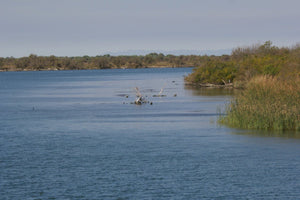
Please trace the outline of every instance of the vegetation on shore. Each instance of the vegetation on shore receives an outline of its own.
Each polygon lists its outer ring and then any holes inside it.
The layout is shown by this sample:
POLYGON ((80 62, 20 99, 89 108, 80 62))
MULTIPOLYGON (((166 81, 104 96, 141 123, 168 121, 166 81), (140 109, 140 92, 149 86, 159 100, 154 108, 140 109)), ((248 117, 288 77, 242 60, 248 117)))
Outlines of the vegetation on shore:
POLYGON ((292 80, 288 80, 282 81, 279 77, 265 76, 257 76, 250 80, 245 89, 235 98, 227 106, 225 111, 227 115, 219 117, 219 121, 223 124, 235 127, 249 129, 272 130, 276 130, 283 131, 287 130, 296 131, 300 131, 300 78, 296 78, 292 80))
POLYGON ((152 53, 142 56, 112 56, 108 54, 99 56, 66 57, 46 56, 39 56, 32 54, 27 57, 16 58, 12 57, 2 58, 0 56, 0 71, 26 71, 49 70, 72 70, 95 69, 124 68, 136 68, 159 67, 191 67, 200 65, 203 61, 210 56, 183 55, 179 56, 171 55, 165 55, 161 53, 152 53))
POLYGON ((238 88, 242 88, 254 77, 261 75, 265 75, 281 77, 282 80, 297 76, 300 76, 300 44, 292 48, 280 48, 272 46, 272 42, 268 41, 261 45, 254 45, 250 47, 241 48, 237 48, 233 50, 231 55, 216 56, 212 56, 205 60, 196 68, 195 68, 193 73, 186 77, 186 83, 195 85, 206 84, 224 85, 229 83, 233 83, 232 87, 238 88))
POLYGON ((232 127, 249 129, 272 130, 286 131, 284 130, 300 131, 300 45, 290 48, 280 48, 273 46, 268 40, 265 44, 252 46, 253 47, 239 48, 235 49, 230 56, 224 56, 212 58, 202 63, 199 67, 195 68, 193 73, 186 78, 186 82, 196 85, 210 84, 223 85, 230 83, 232 87, 244 89, 226 106, 225 115, 219 117, 219 122, 232 127))

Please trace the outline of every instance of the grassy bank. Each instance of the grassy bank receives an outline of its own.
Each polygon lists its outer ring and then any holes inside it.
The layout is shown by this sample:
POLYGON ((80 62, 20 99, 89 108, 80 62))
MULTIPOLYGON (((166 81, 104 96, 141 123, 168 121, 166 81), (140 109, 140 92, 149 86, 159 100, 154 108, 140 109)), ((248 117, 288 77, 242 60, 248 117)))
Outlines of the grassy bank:
POLYGON ((186 83, 198 86, 229 86, 241 89, 241 94, 236 96, 226 108, 225 114, 219 118, 220 123, 233 127, 249 129, 291 131, 300 131, 300 44, 290 48, 280 48, 272 46, 272 42, 268 41, 261 45, 254 45, 250 47, 238 48, 234 49, 231 55, 215 57, 210 57, 202 62, 189 76, 185 78, 186 83))
POLYGON ((231 103, 226 106, 226 115, 220 117, 219 122, 228 126, 248 129, 271 130, 278 130, 283 131, 287 130, 296 131, 300 131, 300 78, 295 78, 283 81, 279 77, 263 76, 259 76, 254 78, 248 83, 246 87, 237 97, 233 99, 231 103))

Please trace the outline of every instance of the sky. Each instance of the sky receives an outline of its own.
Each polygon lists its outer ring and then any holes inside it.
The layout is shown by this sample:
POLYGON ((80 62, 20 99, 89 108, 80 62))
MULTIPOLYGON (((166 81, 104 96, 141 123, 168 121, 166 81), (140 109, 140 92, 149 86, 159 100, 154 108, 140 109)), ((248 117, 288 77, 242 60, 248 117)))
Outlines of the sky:
POLYGON ((149 50, 157 52, 162 52, 178 50, 226 50, 238 47, 249 46, 271 40, 274 45, 290 47, 300 42, 300 0, 294 0, 0 0, 0 57, 20 57, 32 54, 47 56, 51 55, 60 56, 81 56, 86 55, 93 56, 116 52, 128 52, 134 50, 149 50))

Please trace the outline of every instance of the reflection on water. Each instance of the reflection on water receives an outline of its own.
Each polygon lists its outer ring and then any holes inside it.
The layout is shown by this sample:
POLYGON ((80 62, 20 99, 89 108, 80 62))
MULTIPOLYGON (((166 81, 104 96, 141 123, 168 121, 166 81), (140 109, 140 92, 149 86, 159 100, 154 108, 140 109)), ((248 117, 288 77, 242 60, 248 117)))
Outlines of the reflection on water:
POLYGON ((238 92, 238 90, 230 88, 217 88, 201 87, 197 87, 189 85, 185 85, 184 89, 188 90, 186 91, 191 91, 191 94, 197 96, 201 95, 202 96, 231 96, 238 92))
POLYGON ((233 131, 232 134, 242 135, 246 135, 260 137, 274 137, 287 138, 296 139, 300 139, 300 132, 288 131, 273 131, 255 130, 235 130, 237 131, 233 131))

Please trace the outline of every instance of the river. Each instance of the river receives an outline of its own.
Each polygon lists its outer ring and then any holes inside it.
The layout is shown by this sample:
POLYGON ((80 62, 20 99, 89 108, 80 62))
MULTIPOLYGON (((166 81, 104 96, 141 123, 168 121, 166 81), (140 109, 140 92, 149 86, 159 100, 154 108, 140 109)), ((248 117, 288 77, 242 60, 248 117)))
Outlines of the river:
POLYGON ((297 199, 300 195, 300 140, 295 137, 278 137, 269 132, 263 134, 253 131, 244 131, 221 126, 216 123, 220 111, 232 97, 232 91, 226 90, 193 89, 185 86, 183 77, 191 72, 192 68, 168 68, 164 69, 128 69, 65 71, 0 72, 0 199, 297 199), (136 98, 135 87, 137 87, 149 103, 141 105, 132 104, 136 98), (165 97, 152 97, 161 91, 165 97))

